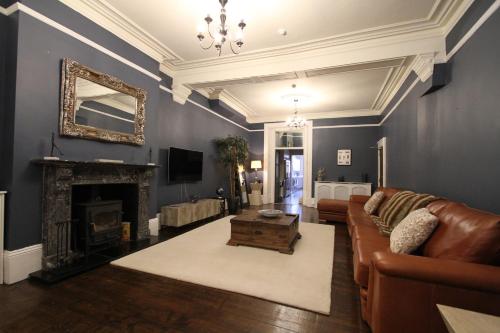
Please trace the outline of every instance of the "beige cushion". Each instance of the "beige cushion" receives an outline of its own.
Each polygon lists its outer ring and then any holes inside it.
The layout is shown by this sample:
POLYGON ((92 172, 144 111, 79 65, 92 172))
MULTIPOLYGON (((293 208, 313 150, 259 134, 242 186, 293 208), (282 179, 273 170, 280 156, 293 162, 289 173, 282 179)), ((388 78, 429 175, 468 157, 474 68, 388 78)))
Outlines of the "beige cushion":
POLYGON ((368 214, 373 214, 382 202, 385 196, 383 192, 381 191, 376 191, 365 204, 364 207, 364 211, 368 214))
POLYGON ((410 254, 426 241, 432 233, 438 223, 438 218, 430 213, 426 208, 421 208, 410 213, 395 227, 390 235, 390 248, 392 252, 399 253, 410 254))

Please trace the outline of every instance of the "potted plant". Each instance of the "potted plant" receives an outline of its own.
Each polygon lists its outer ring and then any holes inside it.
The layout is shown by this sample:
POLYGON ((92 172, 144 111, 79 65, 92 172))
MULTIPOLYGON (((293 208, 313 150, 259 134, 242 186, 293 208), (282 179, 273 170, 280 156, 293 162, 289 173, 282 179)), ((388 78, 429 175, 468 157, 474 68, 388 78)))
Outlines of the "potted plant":
POLYGON ((217 149, 219 160, 227 170, 229 178, 229 189, 228 206, 230 214, 235 214, 238 210, 239 199, 236 192, 237 190, 236 186, 238 178, 238 164, 244 164, 248 156, 248 143, 242 136, 232 136, 230 135, 225 138, 216 139, 215 142, 217 149))

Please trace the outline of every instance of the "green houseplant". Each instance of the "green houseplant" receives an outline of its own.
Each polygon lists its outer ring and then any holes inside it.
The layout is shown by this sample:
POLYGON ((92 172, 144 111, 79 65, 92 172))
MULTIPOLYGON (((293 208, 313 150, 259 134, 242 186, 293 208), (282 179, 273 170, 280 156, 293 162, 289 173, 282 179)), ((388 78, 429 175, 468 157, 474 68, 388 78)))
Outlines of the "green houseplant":
POLYGON ((238 179, 238 165, 245 163, 248 157, 248 145, 247 140, 240 136, 232 136, 230 135, 225 138, 216 139, 215 143, 217 150, 219 160, 224 166, 228 172, 229 188, 228 206, 230 214, 234 214, 238 208, 237 190, 236 186, 238 179))

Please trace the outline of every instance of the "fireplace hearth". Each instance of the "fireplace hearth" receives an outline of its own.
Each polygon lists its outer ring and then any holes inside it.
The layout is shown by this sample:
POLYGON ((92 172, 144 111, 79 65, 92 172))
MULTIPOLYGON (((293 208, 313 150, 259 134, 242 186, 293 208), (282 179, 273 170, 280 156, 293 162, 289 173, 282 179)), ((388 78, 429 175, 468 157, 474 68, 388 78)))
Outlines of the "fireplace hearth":
POLYGON ((148 211, 150 179, 156 166, 150 165, 117 164, 93 162, 36 160, 32 162, 43 167, 43 185, 42 200, 43 204, 42 223, 42 243, 43 247, 42 270, 31 275, 46 282, 54 282, 113 260, 123 254, 118 248, 124 244, 121 240, 122 230, 122 221, 131 222, 131 242, 147 241, 149 237, 149 218, 148 211))

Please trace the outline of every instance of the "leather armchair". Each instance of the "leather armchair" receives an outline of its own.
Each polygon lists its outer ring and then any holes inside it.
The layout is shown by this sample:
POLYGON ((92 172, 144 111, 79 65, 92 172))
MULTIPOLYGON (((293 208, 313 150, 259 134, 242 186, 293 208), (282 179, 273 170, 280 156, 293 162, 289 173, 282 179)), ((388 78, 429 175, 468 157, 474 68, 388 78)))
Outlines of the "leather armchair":
POLYGON ((367 305, 367 320, 371 327, 373 333, 408 332, 447 332, 445 325, 436 308, 436 304, 443 304, 500 316, 500 267, 495 266, 448 260, 410 255, 395 254, 388 251, 380 251, 373 254, 370 266, 367 305))

